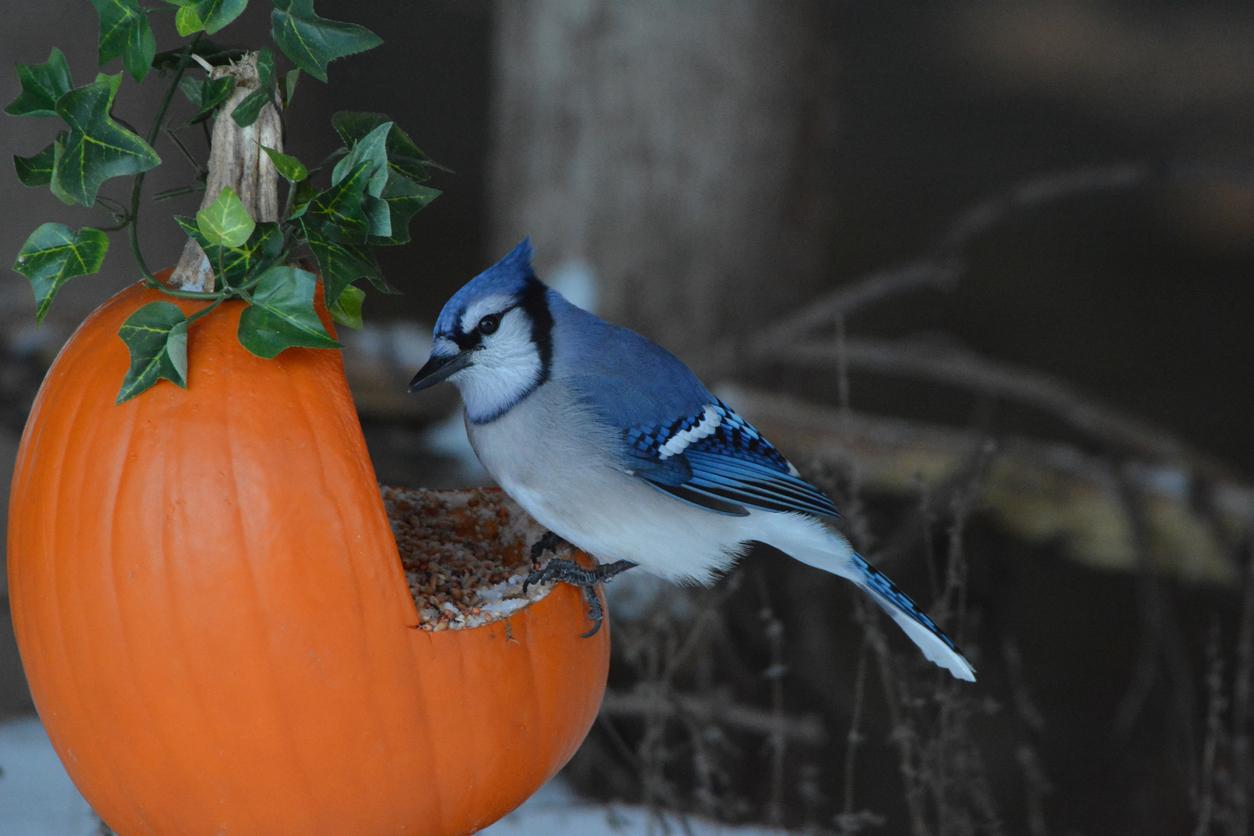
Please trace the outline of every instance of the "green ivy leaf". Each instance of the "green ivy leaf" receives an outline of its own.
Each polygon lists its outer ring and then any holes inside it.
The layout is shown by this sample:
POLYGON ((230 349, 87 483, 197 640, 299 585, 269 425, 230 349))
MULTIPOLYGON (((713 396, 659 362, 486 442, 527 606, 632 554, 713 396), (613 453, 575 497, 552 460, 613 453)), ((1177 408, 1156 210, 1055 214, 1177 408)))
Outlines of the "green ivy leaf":
POLYGON ((209 242, 192 219, 176 216, 176 221, 185 233, 200 246, 209 260, 218 281, 222 287, 239 287, 253 276, 259 274, 276 262, 283 253, 284 239, 278 224, 271 222, 259 222, 249 239, 240 247, 220 247, 209 242))
POLYGON ((185 37, 202 30, 210 34, 216 33, 236 19, 246 8, 248 0, 166 0, 172 4, 179 6, 176 16, 176 27, 180 35, 185 37))
POLYGON ((108 249, 108 238, 103 231, 86 226, 74 234, 67 226, 57 223, 44 223, 31 234, 21 248, 13 268, 31 282, 36 302, 36 321, 42 323, 57 292, 71 278, 95 273, 100 269, 108 249))
POLYGON ((356 112, 339 112, 333 118, 333 125, 345 143, 351 145, 351 151, 336 167, 333 173, 333 182, 347 170, 363 161, 371 162, 364 207, 369 224, 369 244, 376 246, 386 246, 406 243, 410 240, 409 225, 412 217, 440 194, 438 190, 422 185, 432 163, 405 132, 379 114, 356 112), (386 218, 379 217, 386 209, 386 218))
POLYGON ((209 244, 231 248, 237 248, 246 243, 257 225, 234 190, 225 186, 213 202, 196 213, 197 227, 209 244))
POLYGON ((306 211, 314 225, 320 226, 341 240, 364 241, 369 233, 369 223, 365 210, 366 187, 372 163, 368 160, 361 162, 330 188, 316 194, 308 204, 306 211))
POLYGON ((386 203, 382 200, 382 194, 388 180, 389 172, 386 142, 393 123, 384 122, 354 143, 346 156, 337 163, 332 172, 332 185, 337 184, 361 164, 368 164, 363 209, 367 220, 368 234, 372 236, 387 237, 391 235, 390 214, 386 203))
POLYGON ((312 0, 274 0, 272 18, 272 37, 285 54, 302 70, 323 82, 327 81, 326 67, 331 61, 377 47, 383 40, 369 30, 356 24, 328 20, 315 14, 312 0))
POLYGON ((361 289, 351 285, 342 290, 336 302, 330 305, 328 309, 334 322, 355 329, 360 329, 363 323, 362 316, 362 308, 366 293, 361 289))
POLYGON ((90 0, 100 16, 99 53, 99 63, 103 64, 116 57, 121 56, 125 68, 136 81, 142 81, 149 71, 156 53, 156 42, 145 11, 137 0, 90 0))
POLYGON ((187 345, 188 321, 178 306, 168 302, 152 302, 142 307, 125 320, 118 332, 130 351, 130 365, 116 400, 120 404, 149 389, 161 379, 169 380, 185 389, 187 385, 187 345))
POLYGON ((275 62, 273 52, 267 48, 263 48, 257 51, 257 69, 258 79, 262 87, 267 86, 272 83, 275 77, 275 62))
POLYGON ((40 64, 17 64, 17 73, 22 90, 18 97, 5 108, 6 113, 16 116, 57 116, 55 106, 58 99, 72 88, 72 81, 65 56, 58 48, 53 47, 47 62, 40 64))
POLYGON ((53 190, 73 202, 86 206, 93 205, 100 185, 107 179, 146 171, 160 164, 160 157, 144 140, 119 125, 110 116, 114 90, 111 80, 116 75, 67 92, 57 101, 56 112, 69 124, 70 130, 62 151, 57 157, 51 185, 53 190))
POLYGON ((363 277, 373 281, 382 281, 382 272, 372 251, 367 246, 334 240, 326 235, 316 226, 306 223, 304 229, 306 240, 316 260, 324 282, 324 294, 329 306, 337 302, 342 291, 355 281, 363 277))
POLYGON ((372 236, 368 242, 374 246, 392 246, 406 244, 411 240, 409 226, 414 215, 433 201, 441 192, 434 188, 417 183, 407 177, 393 173, 381 197, 390 214, 390 234, 386 236, 372 236))
MULTIPOLYGON (((437 166, 415 143, 405 131, 393 124, 387 138, 386 149, 389 169, 420 183, 429 179, 430 168, 437 166)), ((350 147, 384 123, 390 122, 389 118, 382 114, 365 112, 341 111, 333 115, 332 124, 346 146, 350 147)))
POLYGON ((267 48, 258 51, 257 61, 258 89, 242 100, 231 113, 232 118, 239 127, 248 127, 255 122, 264 106, 273 100, 274 62, 273 53, 267 48))
POLYGON ((293 183, 298 183, 308 178, 308 170, 296 157, 286 154, 268 146, 262 145, 263 150, 271 160, 279 174, 285 179, 293 183))
POLYGON ((318 191, 311 180, 307 179, 297 184, 293 198, 291 211, 288 216, 288 220, 295 220, 303 217, 312 201, 317 196, 318 191))
POLYGON ((107 84, 109 92, 109 103, 110 109, 120 89, 122 79, 122 73, 109 74, 101 72, 97 72, 93 82, 107 84))
POLYGON ((381 271, 373 275, 367 275, 367 279, 374 288, 381 293, 389 295, 400 295, 404 292, 391 284, 386 278, 381 271))
POLYGON ((314 302, 317 280, 311 272, 288 266, 273 266, 263 273, 252 293, 252 303, 241 315, 237 338, 246 349, 257 356, 268 359, 291 347, 338 348, 341 344, 328 334, 316 312, 314 302))
POLYGON ((290 107, 290 106, 300 78, 301 71, 297 68, 287 72, 284 77, 284 108, 290 107))
MULTIPOLYGON (((57 177, 57 169, 64 152, 64 139, 60 138, 54 142, 54 153, 52 178, 48 185, 52 194, 67 205, 77 205, 77 199, 61 187, 57 177)), ((64 137, 64 133, 60 136, 64 137)))
POLYGON ((255 91, 241 101, 233 110, 231 116, 239 127, 248 127, 255 122, 264 106, 271 101, 272 91, 269 87, 255 91))
POLYGON ((64 133, 37 154, 30 157, 14 156, 14 163, 19 180, 25 185, 31 187, 44 186, 50 184, 55 161, 57 143, 63 141, 64 133))
POLYGON ((180 5, 175 16, 175 22, 176 30, 181 36, 185 37, 204 28, 204 24, 193 4, 180 5))
POLYGON ((331 182, 336 185, 361 163, 369 163, 367 174, 367 192, 376 197, 380 196, 389 174, 388 157, 386 146, 388 135, 393 125, 391 122, 383 122, 374 129, 353 142, 347 154, 333 168, 331 182))
POLYGON ((189 121, 196 124, 211 115, 215 109, 228 98, 234 89, 236 81, 233 76, 224 76, 216 79, 207 77, 198 79, 186 75, 180 82, 180 89, 197 109, 195 116, 189 121))

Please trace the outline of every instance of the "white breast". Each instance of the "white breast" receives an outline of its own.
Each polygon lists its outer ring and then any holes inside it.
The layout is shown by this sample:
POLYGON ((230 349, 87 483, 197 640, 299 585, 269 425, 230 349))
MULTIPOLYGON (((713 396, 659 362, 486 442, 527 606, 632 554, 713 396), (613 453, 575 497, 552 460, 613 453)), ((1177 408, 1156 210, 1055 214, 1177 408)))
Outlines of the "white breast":
POLYGON ((706 582, 733 562, 747 537, 743 518, 722 515, 685 504, 623 471, 609 452, 619 440, 565 397, 558 386, 547 383, 503 416, 486 424, 467 423, 468 434, 478 458, 501 487, 543 526, 602 561, 631 560, 649 572, 674 580, 706 582))

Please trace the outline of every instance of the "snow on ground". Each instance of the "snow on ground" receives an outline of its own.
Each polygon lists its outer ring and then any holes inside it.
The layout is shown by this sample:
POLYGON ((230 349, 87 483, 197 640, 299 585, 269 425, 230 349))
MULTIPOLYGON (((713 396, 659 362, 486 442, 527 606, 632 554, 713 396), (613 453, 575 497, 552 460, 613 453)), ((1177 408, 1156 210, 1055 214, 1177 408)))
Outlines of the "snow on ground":
MULTIPOLYGON (((0 723, 0 833, 18 836, 97 836, 100 832, 96 819, 65 773, 37 719, 32 717, 0 723)), ((685 832, 678 817, 667 818, 666 827, 642 808, 629 805, 602 805, 583 802, 559 779, 553 780, 512 814, 483 832, 492 836, 551 836, 555 833, 573 833, 582 836, 625 836, 655 832, 685 832)), ((752 827, 731 828, 690 817, 687 832, 699 836, 771 836, 782 832, 752 827)))
POLYGON ((37 719, 29 718, 0 724, 0 795, 0 833, 28 836, 99 836, 98 820, 71 783, 37 719))
POLYGON ((559 833, 578 834, 582 836, 628 836, 651 833, 687 833, 696 836, 780 836, 784 831, 755 826, 727 826, 697 818, 667 814, 664 819, 651 815, 647 809, 638 806, 621 804, 599 804, 583 801, 571 791, 559 777, 543 787, 520 808, 482 832, 488 836, 552 836, 559 833))

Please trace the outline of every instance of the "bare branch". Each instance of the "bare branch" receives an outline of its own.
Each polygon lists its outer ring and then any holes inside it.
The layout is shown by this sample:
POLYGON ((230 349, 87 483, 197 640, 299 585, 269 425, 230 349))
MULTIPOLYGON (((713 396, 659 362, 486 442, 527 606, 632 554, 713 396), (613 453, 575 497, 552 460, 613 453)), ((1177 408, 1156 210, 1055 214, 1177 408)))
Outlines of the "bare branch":
MULTIPOLYGON (((1149 178, 1149 165, 1127 162, 1101 166, 1089 166, 1032 177, 984 197, 960 212, 922 256, 899 266, 877 270, 851 279, 835 290, 808 302, 798 310, 768 325, 748 347, 748 354, 760 354, 799 339, 871 305, 906 293, 928 288, 952 290, 965 270, 962 252, 971 241, 1012 217, 1057 201, 1093 192, 1134 188, 1149 178)), ((723 371, 736 355, 736 345, 725 339, 712 350, 710 367, 723 371)))
MULTIPOLYGON (((1086 454, 1072 445, 1013 438, 999 442, 997 455, 988 466, 979 500, 1012 532, 1030 542, 1057 542, 1075 560, 1111 570, 1134 571, 1139 567, 1135 542, 1109 459, 1086 454)), ((715 387, 772 440, 794 453, 794 460, 804 465, 807 459, 855 469, 867 490, 903 496, 917 496, 920 482, 939 486, 970 461, 973 442, 970 432, 880 416, 843 415, 836 407, 819 406, 804 400, 741 387, 715 387)), ((1254 487, 1236 480, 1218 480, 1209 485, 1210 508, 1198 509, 1193 490, 1195 481, 1189 468, 1178 460, 1171 463, 1128 462, 1121 466, 1122 477, 1135 486, 1144 510, 1155 568, 1191 580, 1229 584, 1239 580, 1234 555, 1243 532, 1249 530, 1254 507, 1254 487)))
POLYGON ((804 307, 771 325, 752 343, 751 352, 762 352, 773 346, 791 341, 878 302, 919 289, 930 288, 949 290, 955 287, 960 271, 955 264, 928 259, 913 262, 893 268, 875 271, 807 303, 804 307))
MULTIPOLYGON (((1062 419, 1073 428, 1132 453, 1152 459, 1184 464, 1197 475, 1215 479, 1234 478, 1229 468, 1216 459, 1192 447, 1166 431, 1104 405, 1083 394, 1064 381, 1041 372, 994 360, 965 349, 931 344, 911 344, 869 339, 846 339, 843 360, 853 370, 929 380, 1026 404, 1062 419)), ((799 364, 835 368, 838 362, 836 344, 814 342, 776 348, 773 359, 785 359, 799 364)))
POLYGON ((1013 215, 1076 196, 1098 192, 1133 188, 1147 182, 1150 167, 1141 163, 1123 163, 1089 166, 1041 175, 1021 181, 982 199, 961 212, 938 241, 934 251, 941 253, 952 253, 963 248, 974 239, 1013 215))

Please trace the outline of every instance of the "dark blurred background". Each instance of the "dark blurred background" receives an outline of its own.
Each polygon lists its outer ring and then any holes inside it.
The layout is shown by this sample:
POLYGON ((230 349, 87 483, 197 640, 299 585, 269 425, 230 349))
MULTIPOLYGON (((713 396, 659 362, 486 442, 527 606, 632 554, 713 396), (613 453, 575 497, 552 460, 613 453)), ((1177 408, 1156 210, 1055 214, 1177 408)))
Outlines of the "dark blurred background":
MULTIPOLYGON (((304 78, 288 116, 288 150, 315 161, 337 144, 328 117, 339 109, 386 111, 450 171, 435 182, 445 194, 415 219, 412 245, 385 254, 383 267, 405 297, 366 300, 367 329, 350 342, 346 357, 381 480, 415 486, 481 480, 459 443, 452 393, 412 400, 402 392, 444 298, 525 235, 533 236, 539 271, 588 304, 674 349, 839 501, 851 537, 959 634, 981 672, 980 684, 960 690, 942 679, 835 581, 762 553, 712 592, 664 590, 622 579, 610 697, 602 720, 566 774, 582 793, 716 818, 849 833, 1246 833, 1254 790, 1249 748, 1254 362, 1254 10, 1247 4, 1018 3, 1014 4, 612 0, 318 2, 321 15, 362 23, 385 37, 383 48, 331 65, 331 87, 304 78)), ((9 468, 26 409, 47 363, 81 317, 136 274, 119 239, 102 274, 67 286, 42 328, 34 327, 29 285, 16 273, 0 284, 0 469, 9 468)), ((80 84, 95 72, 95 17, 78 2, 6 3, 0 67, 39 62, 58 44, 80 84)), ((37 222, 100 223, 100 219, 0 176, 0 253, 10 260, 37 222)), ((195 211, 195 197, 150 207, 142 232, 150 264, 173 264, 183 240, 168 215, 195 211)), ((0 621, 0 718, 31 711, 6 614, 0 621)), ((48 142, 43 123, 4 118, 1 152, 31 155, 48 142)), ((157 75, 121 96, 116 113, 144 125, 163 87, 157 75)), ((267 5, 257 3, 220 40, 247 45, 267 42, 267 5)), ((167 141, 147 193, 185 184, 191 173, 167 141)), ((15 75, 3 70, 0 100, 17 96, 15 75)))

